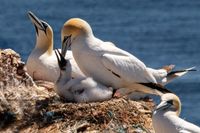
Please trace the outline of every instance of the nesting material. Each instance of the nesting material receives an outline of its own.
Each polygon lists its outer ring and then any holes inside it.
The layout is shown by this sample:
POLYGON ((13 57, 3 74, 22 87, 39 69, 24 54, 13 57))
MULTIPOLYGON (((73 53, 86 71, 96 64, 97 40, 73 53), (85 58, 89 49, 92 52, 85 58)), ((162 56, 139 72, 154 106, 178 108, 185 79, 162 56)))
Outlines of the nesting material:
POLYGON ((108 101, 92 103, 67 103, 61 99, 56 94, 53 89, 53 85, 51 86, 51 83, 40 81, 35 82, 41 85, 44 87, 39 87, 33 82, 31 77, 27 73, 24 64, 21 60, 19 54, 18 54, 12 50, 8 49, 6 50, 0 50, 0 132, 4 131, 5 132, 21 131, 22 132, 107 132, 128 132, 143 133, 154 132, 152 126, 151 114, 154 104, 151 100, 145 101, 132 101, 124 98, 116 99, 112 99, 108 101), (49 85, 52 87, 48 87, 49 85))

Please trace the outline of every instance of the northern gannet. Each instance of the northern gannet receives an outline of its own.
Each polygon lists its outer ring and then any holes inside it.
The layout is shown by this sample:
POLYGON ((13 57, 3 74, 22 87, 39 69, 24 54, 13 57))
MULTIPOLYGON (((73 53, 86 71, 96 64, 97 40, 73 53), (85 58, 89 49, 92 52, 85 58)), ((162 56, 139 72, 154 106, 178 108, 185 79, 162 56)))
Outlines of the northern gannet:
POLYGON ((55 50, 55 51, 60 69, 60 75, 58 79, 55 84, 55 88, 58 95, 62 97, 67 101, 72 102, 79 102, 77 103, 84 102, 92 102, 103 101, 108 100, 112 98, 113 90, 111 87, 107 87, 99 83, 98 83, 90 77, 83 77, 72 79, 71 76, 71 65, 69 61, 65 59, 59 51, 60 50, 55 50))
POLYGON ((79 18, 73 18, 64 23, 62 30, 62 42, 65 42, 66 38, 70 36, 70 40, 67 47, 71 46, 72 52, 75 59, 79 67, 83 73, 87 76, 92 77, 97 81, 107 86, 111 86, 114 88, 124 88, 128 87, 135 86, 135 83, 152 83, 156 84, 163 81, 168 82, 164 80, 160 80, 160 78, 166 78, 168 72, 164 69, 164 73, 153 69, 149 70, 144 63, 137 58, 131 54, 119 48, 114 45, 107 45, 108 42, 105 42, 95 37, 93 33, 92 29, 89 24, 85 21, 79 18), (159 79, 159 81, 156 80, 159 79))
POLYGON ((167 94, 162 95, 161 99, 161 103, 158 105, 156 107, 152 117, 153 125, 154 129, 156 133, 200 133, 200 127, 197 126, 180 118, 179 116, 181 112, 181 102, 179 98, 174 94, 170 93, 165 93, 167 94))
MULTIPOLYGON (((32 12, 28 12, 28 15, 30 19, 35 27, 36 33, 36 43, 35 47, 32 51, 28 58, 26 65, 27 66, 27 70, 31 77, 33 77, 34 80, 42 80, 54 82, 58 79, 59 73, 59 68, 57 62, 57 61, 53 48, 53 31, 51 27, 48 23, 41 20, 35 16, 32 12)), ((84 76, 84 75, 80 70, 75 61, 71 52, 70 50, 67 54, 67 57, 72 65, 72 77, 76 78, 77 77, 84 76)))

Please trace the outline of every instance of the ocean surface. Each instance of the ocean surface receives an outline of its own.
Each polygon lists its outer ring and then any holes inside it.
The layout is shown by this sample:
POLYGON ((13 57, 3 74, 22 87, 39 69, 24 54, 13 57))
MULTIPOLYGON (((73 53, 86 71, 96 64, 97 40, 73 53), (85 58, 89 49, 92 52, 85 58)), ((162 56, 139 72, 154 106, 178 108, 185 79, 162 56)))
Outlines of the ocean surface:
POLYGON ((159 68, 165 65, 171 64, 175 64, 177 69, 195 66, 199 71, 188 74, 170 83, 167 87, 178 95, 182 102, 182 108, 181 117, 200 126, 200 1, 196 0, 125 0, 101 0, 97 1, 93 0, 31 0, 20 0, 16 1, 12 0, 1 0, 0 9, 0 48, 11 48, 21 54, 23 61, 26 61, 35 44, 35 31, 33 26, 27 15, 27 11, 31 11, 37 15, 37 16, 50 24, 54 31, 54 40, 56 48, 60 48, 61 43, 60 38, 60 31, 62 26, 65 21, 72 17, 79 17, 88 21, 92 26, 95 36, 103 40, 115 42, 114 43, 119 47, 133 54, 141 60, 148 66, 154 68, 159 68))

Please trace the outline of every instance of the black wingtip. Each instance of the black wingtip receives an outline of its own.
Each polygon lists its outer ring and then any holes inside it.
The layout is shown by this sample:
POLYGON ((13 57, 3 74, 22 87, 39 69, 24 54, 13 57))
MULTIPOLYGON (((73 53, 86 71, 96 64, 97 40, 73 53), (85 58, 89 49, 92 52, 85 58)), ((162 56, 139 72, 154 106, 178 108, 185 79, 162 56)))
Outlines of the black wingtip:
POLYGON ((190 71, 199 71, 196 69, 190 69, 192 70, 187 70, 190 71))
POLYGON ((153 83, 138 83, 150 88, 155 89, 164 94, 167 93, 174 93, 163 86, 159 84, 153 83))
POLYGON ((186 72, 199 71, 196 69, 189 69, 191 70, 184 69, 186 70, 181 70, 173 71, 167 74, 167 76, 173 75, 177 73, 186 72))

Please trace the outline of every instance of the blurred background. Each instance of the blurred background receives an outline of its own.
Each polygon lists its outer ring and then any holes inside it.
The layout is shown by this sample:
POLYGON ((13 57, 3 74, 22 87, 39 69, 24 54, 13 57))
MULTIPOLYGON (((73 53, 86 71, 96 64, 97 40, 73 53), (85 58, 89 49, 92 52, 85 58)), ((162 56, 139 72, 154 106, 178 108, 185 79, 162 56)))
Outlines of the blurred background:
MULTIPOLYGON (((200 2, 196 0, 175 0, 171 1, 157 0, 108 0, 103 0, 99 1, 89 0, 85 1, 81 0, 36 0, 32 1, 22 0, 15 1, 9 0, 1 0, 0 11, 0 49, 11 48, 18 52, 22 57, 23 61, 27 60, 28 56, 35 45, 35 30, 27 15, 27 11, 32 11, 37 16, 50 24, 54 31, 54 47, 59 48, 61 44, 60 37, 60 33, 63 23, 71 17, 79 17, 89 22, 93 29, 95 36, 106 41, 112 41, 119 47, 133 54, 144 62, 148 67, 159 68, 165 65, 172 64, 176 64, 176 69, 185 68, 193 66, 200 70, 200 2)), ((181 98, 182 104, 182 110, 181 117, 200 126, 200 71, 185 75, 166 86, 181 98)))

